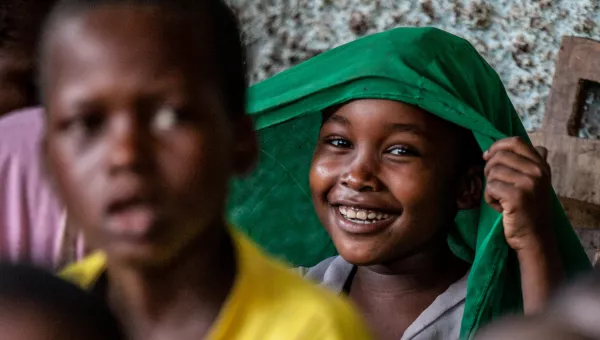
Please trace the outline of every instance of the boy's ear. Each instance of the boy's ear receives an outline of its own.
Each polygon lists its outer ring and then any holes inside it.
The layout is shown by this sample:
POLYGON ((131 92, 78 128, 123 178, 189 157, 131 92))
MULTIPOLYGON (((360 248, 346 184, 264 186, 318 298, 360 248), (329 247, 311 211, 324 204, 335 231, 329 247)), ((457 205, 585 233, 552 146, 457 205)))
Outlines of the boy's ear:
POLYGON ((57 190, 54 181, 54 177, 52 174, 49 158, 48 141, 45 133, 40 142, 40 154, 39 156, 41 160, 40 164, 42 172, 49 181, 54 189, 57 190))
POLYGON ((42 173, 45 177, 53 190, 60 196, 60 191, 56 183, 56 179, 51 165, 49 145, 48 144, 47 135, 46 137, 45 133, 41 140, 40 149, 40 154, 39 156, 41 160, 40 165, 42 168, 42 173))
POLYGON ((234 134, 235 142, 234 147, 233 170, 236 175, 241 176, 246 175, 252 171, 258 159, 258 144, 257 137, 251 117, 245 115, 239 118, 235 124, 234 134))
POLYGON ((477 165, 469 168, 460 185, 456 203, 459 210, 468 210, 476 208, 480 205, 483 188, 483 166, 477 165))

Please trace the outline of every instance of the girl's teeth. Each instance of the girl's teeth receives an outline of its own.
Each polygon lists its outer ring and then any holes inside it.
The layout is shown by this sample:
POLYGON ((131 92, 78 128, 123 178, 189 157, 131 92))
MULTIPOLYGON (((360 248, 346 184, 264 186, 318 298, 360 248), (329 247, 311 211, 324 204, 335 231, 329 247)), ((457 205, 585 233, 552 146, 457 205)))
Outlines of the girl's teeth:
POLYGON ((349 207, 343 206, 339 206, 339 210, 342 215, 347 218, 353 220, 357 223, 373 223, 379 220, 387 219, 391 217, 391 215, 362 209, 356 209, 349 207))

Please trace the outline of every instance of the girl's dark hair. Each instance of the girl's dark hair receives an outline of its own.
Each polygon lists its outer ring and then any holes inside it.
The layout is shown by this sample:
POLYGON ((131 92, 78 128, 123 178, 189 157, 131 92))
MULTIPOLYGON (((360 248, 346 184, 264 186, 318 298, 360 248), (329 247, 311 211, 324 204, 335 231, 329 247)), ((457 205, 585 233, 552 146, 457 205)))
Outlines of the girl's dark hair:
POLYGON ((461 132, 462 144, 463 149, 460 156, 461 158, 461 162, 467 169, 471 167, 476 166, 481 167, 482 171, 485 166, 485 162, 483 158, 483 152, 471 131, 461 127, 462 131, 461 132))
MULTIPOLYGON (((222 88, 222 95, 229 111, 232 116, 238 116, 245 113, 247 78, 246 56, 238 21, 232 10, 221 0, 60 0, 51 15, 44 30, 44 34, 47 35, 66 18, 96 7, 104 5, 142 5, 157 6, 172 15, 174 21, 184 25, 186 30, 203 30, 202 22, 209 18, 213 29, 212 43, 216 45, 211 48, 216 54, 213 58, 217 65, 222 88)), ((202 31, 197 33, 202 36, 202 31)))
POLYGON ((7 306, 30 306, 36 310, 47 314, 58 322, 73 326, 78 335, 83 332, 87 335, 94 335, 92 339, 125 339, 119 324, 104 302, 80 289, 74 285, 58 278, 47 271, 24 265, 0 264, 0 305, 7 306))

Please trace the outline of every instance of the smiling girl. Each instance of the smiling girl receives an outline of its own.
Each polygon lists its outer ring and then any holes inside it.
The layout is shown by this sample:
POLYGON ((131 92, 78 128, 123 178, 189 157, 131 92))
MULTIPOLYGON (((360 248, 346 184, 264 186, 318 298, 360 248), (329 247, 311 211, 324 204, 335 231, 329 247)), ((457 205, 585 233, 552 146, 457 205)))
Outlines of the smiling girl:
POLYGON ((296 176, 301 168, 297 160, 304 160, 318 131, 310 172, 309 186, 318 219, 332 240, 339 255, 325 259, 309 270, 306 276, 341 294, 349 295, 380 339, 447 339, 470 338, 480 326, 507 312, 537 312, 560 281, 590 267, 589 262, 552 191, 549 166, 532 146, 498 76, 467 41, 433 28, 399 28, 352 42, 325 53, 250 88, 250 111, 255 117, 263 142, 264 160, 253 180, 269 191, 257 196, 252 211, 234 210, 239 220, 274 220, 272 227, 245 225, 259 242, 269 245, 268 235, 283 243, 279 254, 303 264, 302 257, 324 255, 325 238, 312 231, 310 215, 303 214, 304 223, 297 222, 295 212, 304 212, 308 203, 301 194, 308 190, 296 176), (293 235, 302 241, 292 242, 293 235))

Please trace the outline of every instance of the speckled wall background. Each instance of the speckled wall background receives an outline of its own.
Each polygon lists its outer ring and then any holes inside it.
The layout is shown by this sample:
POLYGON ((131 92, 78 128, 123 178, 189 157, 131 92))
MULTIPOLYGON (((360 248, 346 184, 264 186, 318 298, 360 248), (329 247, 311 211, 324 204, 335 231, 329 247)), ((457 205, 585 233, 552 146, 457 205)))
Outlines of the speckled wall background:
MULTIPOLYGON (((554 70, 554 64, 562 35, 574 35, 600 39, 600 0, 412 0, 408 1, 398 0, 229 0, 238 12, 244 29, 249 49, 252 70, 251 81, 256 82, 331 48, 365 35, 400 26, 435 26, 465 38, 471 42, 476 48, 499 73, 526 127, 530 131, 540 126, 554 70)), ((581 136, 599 137, 600 117, 585 117, 581 136)))
MULTIPOLYGON (((463 37, 470 41, 476 48, 499 73, 520 116, 529 132, 540 127, 554 71, 554 66, 562 35, 582 36, 600 40, 600 0, 378 0, 229 0, 240 18, 248 47, 251 70, 251 82, 257 82, 329 49, 362 36, 400 26, 434 26, 463 37)), ((591 114, 584 114, 580 136, 587 138, 600 138, 600 110, 590 109, 591 114)), ((600 246, 600 231, 589 230, 577 230, 591 257, 600 246)), ((592 93, 590 98, 586 98, 589 104, 600 100, 592 93)))

